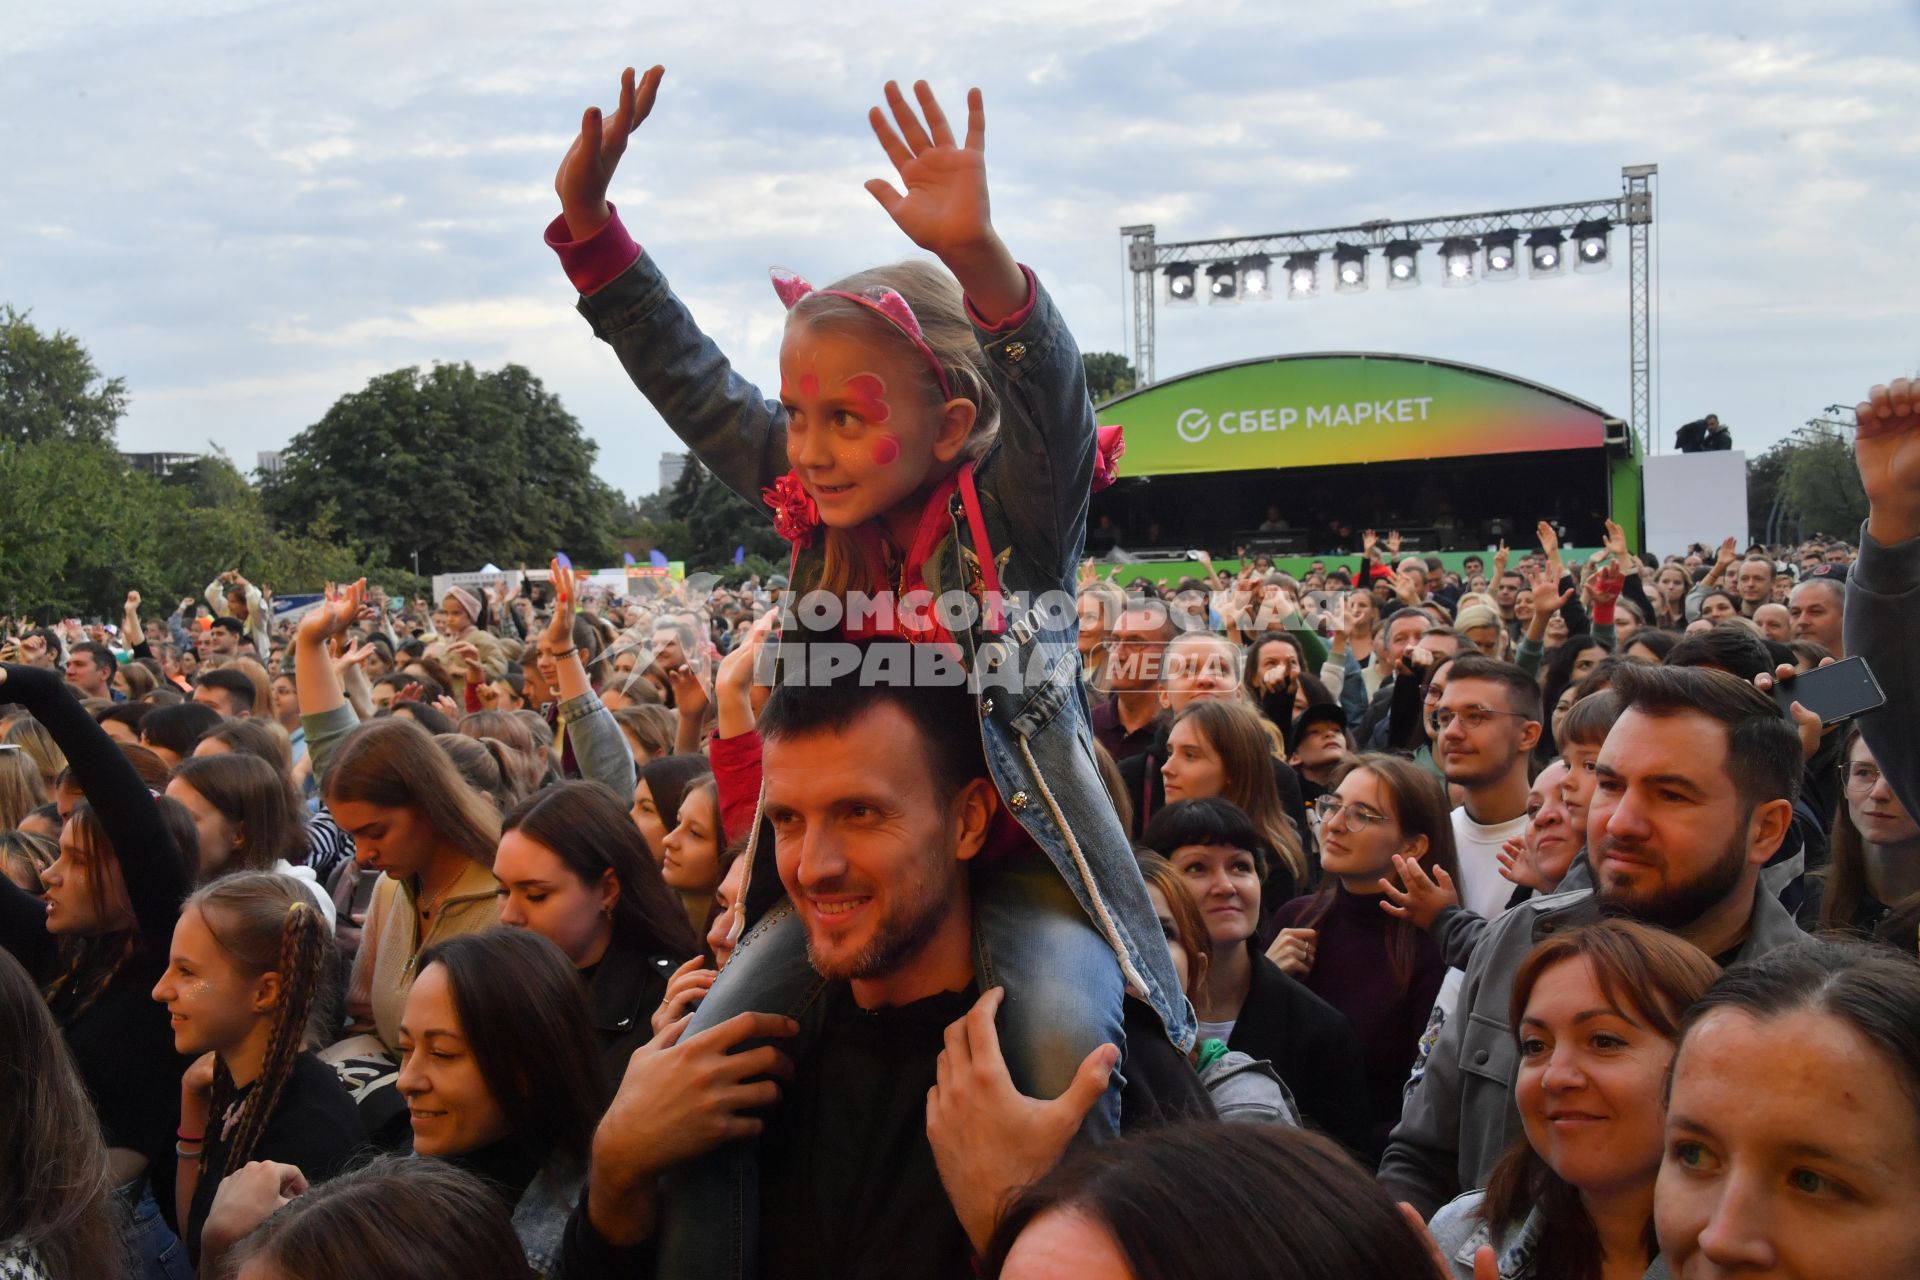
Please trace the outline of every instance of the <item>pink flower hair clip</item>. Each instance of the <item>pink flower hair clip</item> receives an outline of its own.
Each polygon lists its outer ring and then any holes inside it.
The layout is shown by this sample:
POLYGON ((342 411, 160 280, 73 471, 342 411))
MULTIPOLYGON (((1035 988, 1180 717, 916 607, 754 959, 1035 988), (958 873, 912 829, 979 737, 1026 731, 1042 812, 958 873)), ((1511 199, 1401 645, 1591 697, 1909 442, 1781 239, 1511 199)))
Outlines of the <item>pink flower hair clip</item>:
POLYGON ((925 339, 921 326, 907 301, 891 288, 877 287, 862 293, 834 289, 818 290, 796 273, 777 267, 769 271, 775 291, 789 311, 804 298, 814 294, 839 298, 852 302, 878 314, 895 326, 916 348, 932 369, 944 400, 954 399, 946 372, 937 356, 925 339))

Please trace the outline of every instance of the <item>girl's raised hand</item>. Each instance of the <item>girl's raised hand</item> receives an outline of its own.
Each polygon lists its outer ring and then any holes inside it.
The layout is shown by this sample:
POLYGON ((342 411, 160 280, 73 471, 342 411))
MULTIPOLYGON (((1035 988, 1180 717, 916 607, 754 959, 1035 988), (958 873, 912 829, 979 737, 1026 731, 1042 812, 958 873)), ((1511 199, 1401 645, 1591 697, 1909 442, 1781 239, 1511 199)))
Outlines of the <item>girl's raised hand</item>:
POLYGON ((959 145, 928 83, 919 80, 913 88, 921 110, 917 115, 896 82, 888 82, 884 91, 893 122, 880 107, 871 108, 868 120, 906 190, 904 196, 886 179, 872 179, 864 185, 913 243, 937 255, 954 274, 982 317, 994 323, 1024 306, 1027 294, 1025 277, 992 228, 984 156, 984 112, 981 91, 969 89, 967 133, 964 145, 959 145))
POLYGON ((555 185, 571 237, 579 241, 597 232, 612 216, 605 195, 631 134, 652 111, 665 68, 656 64, 636 80, 634 69, 629 67, 622 72, 619 104, 612 117, 603 121, 599 107, 590 107, 584 112, 580 130, 558 168, 555 185))
POLYGON ((924 125, 895 81, 887 82, 884 92, 898 132, 879 106, 869 110, 870 125, 908 192, 903 196, 885 179, 872 179, 864 185, 914 243, 944 258, 949 250, 970 248, 992 237, 984 155, 984 116, 981 91, 972 88, 968 95, 969 119, 965 146, 957 145, 950 126, 926 81, 917 81, 913 89, 926 118, 924 125))

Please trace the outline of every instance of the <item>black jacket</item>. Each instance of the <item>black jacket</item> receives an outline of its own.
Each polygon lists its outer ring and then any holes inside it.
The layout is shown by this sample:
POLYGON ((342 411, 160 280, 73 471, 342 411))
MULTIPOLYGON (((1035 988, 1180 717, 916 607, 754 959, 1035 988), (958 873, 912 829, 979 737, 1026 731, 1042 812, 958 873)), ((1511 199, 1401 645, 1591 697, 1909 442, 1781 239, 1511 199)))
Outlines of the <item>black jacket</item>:
POLYGON ((1304 1120, 1358 1153, 1370 1146, 1370 1113, 1363 1057, 1357 1035, 1345 1015, 1279 969, 1249 940, 1253 969, 1249 991, 1227 1044, 1229 1048, 1271 1063, 1296 1102, 1304 1120))
POLYGON ((645 955, 615 938, 587 979, 587 999, 596 1034, 602 1047, 602 1061, 610 1096, 623 1077, 631 1054, 652 1037, 651 1017, 665 993, 668 980, 681 960, 659 955, 645 955))

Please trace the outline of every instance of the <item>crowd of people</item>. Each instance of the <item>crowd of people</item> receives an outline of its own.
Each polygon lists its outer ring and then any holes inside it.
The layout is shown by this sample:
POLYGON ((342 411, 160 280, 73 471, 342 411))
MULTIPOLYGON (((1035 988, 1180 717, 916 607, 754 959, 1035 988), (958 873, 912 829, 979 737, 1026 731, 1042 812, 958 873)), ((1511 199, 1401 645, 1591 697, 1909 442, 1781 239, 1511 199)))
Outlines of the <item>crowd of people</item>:
POLYGON ((117 628, 33 628, 9 639, 0 686, 0 1275, 11 1277, 1038 1277, 1907 1277, 1920 1266, 1920 804, 1920 674, 1905 636, 1920 613, 1920 397, 1901 379, 1861 404, 1858 457, 1873 512, 1856 542, 1643 558, 1616 527, 1593 558, 1571 563, 1544 522, 1538 551, 1447 569, 1385 537, 1293 576, 1256 562, 1161 589, 1084 562, 1086 495, 1109 465, 1073 343, 1045 291, 988 223, 978 91, 959 141, 927 86, 889 87, 871 123, 901 182, 868 186, 902 231, 946 267, 880 267, 823 290, 776 272, 788 319, 775 398, 735 376, 605 201, 614 168, 661 86, 659 68, 624 80, 616 112, 588 111, 556 183, 564 211, 547 233, 594 329, 703 462, 740 493, 762 493, 793 560, 781 579, 638 601, 589 594, 559 558, 547 593, 455 587, 431 609, 346 583, 288 622, 236 571, 159 620, 131 592, 117 628), (1791 699, 1792 681, 1843 655, 1867 659, 1887 705, 1831 724, 1791 699), (810 601, 962 595, 958 613, 819 611, 810 601), (858 663, 781 667, 788 645, 853 647, 858 663), (932 653, 970 678, 921 679, 932 653))

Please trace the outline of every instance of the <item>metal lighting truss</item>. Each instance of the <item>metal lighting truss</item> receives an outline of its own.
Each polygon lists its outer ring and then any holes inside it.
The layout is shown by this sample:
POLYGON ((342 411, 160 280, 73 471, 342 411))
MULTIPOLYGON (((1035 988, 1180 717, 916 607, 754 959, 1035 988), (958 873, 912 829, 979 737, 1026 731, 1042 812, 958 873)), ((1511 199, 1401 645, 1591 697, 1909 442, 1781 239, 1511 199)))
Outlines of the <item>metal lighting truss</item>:
POLYGON ((1436 246, 1461 238, 1478 242, 1504 232, 1572 231, 1583 223, 1602 222, 1628 229, 1629 337, 1631 423, 1643 455, 1650 451, 1654 362, 1652 328, 1655 300, 1650 234, 1654 217, 1653 179, 1656 165, 1633 165, 1622 168, 1622 193, 1613 197, 1523 208, 1399 221, 1375 220, 1350 226, 1178 242, 1157 242, 1152 224, 1122 227, 1132 281, 1131 311, 1134 365, 1139 386, 1153 383, 1157 273, 1168 266, 1188 266, 1203 274, 1208 266, 1262 257, 1279 262, 1294 254, 1329 255, 1343 246, 1373 254, 1403 242, 1436 246))

